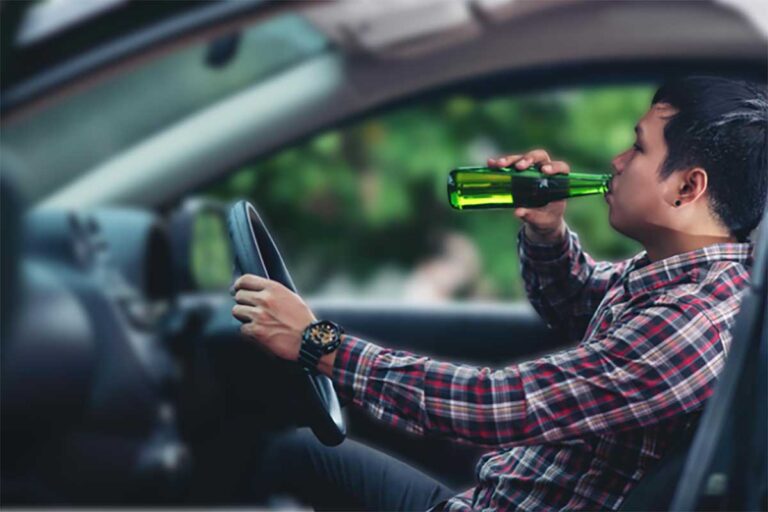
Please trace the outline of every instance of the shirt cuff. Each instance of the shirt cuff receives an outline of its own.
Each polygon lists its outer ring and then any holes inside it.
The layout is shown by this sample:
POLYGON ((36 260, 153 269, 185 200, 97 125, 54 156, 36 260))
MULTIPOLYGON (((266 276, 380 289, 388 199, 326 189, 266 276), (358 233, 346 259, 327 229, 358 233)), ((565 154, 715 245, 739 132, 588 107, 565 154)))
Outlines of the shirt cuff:
POLYGON ((569 251, 574 233, 566 226, 565 234, 562 240, 554 244, 540 244, 530 241, 525 234, 524 226, 521 228, 518 235, 518 240, 521 256, 529 260, 536 261, 551 261, 558 260, 569 251))
POLYGON ((345 334, 339 347, 336 352, 332 374, 333 384, 341 402, 346 403, 350 401, 361 404, 367 386, 368 378, 373 368, 375 360, 383 349, 371 343, 366 342, 356 337, 345 334))

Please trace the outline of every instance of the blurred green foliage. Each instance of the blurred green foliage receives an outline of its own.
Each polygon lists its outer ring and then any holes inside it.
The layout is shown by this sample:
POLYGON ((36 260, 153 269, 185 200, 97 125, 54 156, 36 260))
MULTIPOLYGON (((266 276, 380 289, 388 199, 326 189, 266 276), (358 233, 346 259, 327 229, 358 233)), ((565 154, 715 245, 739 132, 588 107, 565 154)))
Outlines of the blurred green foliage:
POLYGON ((195 284, 199 290, 215 290, 226 288, 231 284, 232 276, 231 270, 233 257, 228 240, 226 227, 221 216, 212 212, 201 211, 196 214, 192 227, 192 242, 190 246, 190 266, 195 284))
MULTIPOLYGON (((478 246, 484 272, 474 294, 487 299, 510 300, 524 297, 516 251, 517 220, 509 210, 462 212, 452 210, 447 203, 446 178, 449 170, 458 166, 481 164, 489 157, 540 148, 548 150, 553 158, 569 162, 574 171, 609 171, 611 157, 633 144, 633 126, 647 109, 654 89, 649 86, 614 86, 549 92, 487 99, 456 96, 402 106, 390 111, 320 135, 243 168, 207 191, 209 196, 226 200, 247 197, 258 207, 280 245, 300 292, 309 295, 322 290, 332 278, 342 277, 350 283, 367 283, 382 269, 399 269, 406 275, 418 264, 435 255, 442 235, 458 232, 466 235, 478 246)), ((597 259, 625 259, 642 249, 638 244, 615 232, 608 223, 605 200, 600 196, 570 200, 566 215, 569 225, 578 232, 585 247, 597 259)))

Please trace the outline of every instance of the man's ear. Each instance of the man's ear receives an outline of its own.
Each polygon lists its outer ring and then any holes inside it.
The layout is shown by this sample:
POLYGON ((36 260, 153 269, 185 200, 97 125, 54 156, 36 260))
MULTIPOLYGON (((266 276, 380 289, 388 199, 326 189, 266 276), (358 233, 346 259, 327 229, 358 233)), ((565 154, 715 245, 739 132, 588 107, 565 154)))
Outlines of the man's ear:
POLYGON ((680 201, 680 205, 691 203, 696 200, 707 191, 708 185, 708 175, 705 169, 699 167, 696 167, 680 172, 678 192, 678 197, 674 200, 680 201))

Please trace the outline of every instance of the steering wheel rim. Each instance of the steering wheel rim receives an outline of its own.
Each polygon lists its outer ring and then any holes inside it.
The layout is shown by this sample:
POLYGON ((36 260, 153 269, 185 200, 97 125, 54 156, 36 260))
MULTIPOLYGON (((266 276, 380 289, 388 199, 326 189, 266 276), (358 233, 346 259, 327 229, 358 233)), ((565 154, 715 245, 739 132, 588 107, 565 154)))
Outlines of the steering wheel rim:
MULTIPOLYGON (((250 202, 241 199, 230 210, 228 218, 228 230, 233 247, 235 272, 241 274, 255 274, 281 283, 292 291, 296 292, 296 288, 274 241, 258 212, 250 202)), ((339 400, 331 381, 327 376, 305 369, 300 374, 306 383, 311 410, 309 417, 310 427, 317 438, 325 445, 332 446, 340 444, 346 438, 346 427, 339 400)))

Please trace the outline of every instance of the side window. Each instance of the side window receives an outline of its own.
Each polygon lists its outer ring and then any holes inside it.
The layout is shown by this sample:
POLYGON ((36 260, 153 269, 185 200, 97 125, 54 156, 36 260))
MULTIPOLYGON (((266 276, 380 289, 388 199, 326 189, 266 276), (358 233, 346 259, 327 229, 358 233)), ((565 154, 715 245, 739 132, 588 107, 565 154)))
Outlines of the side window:
MULTIPOLYGON (((455 166, 483 164, 488 157, 542 147, 577 171, 609 171, 611 157, 632 144, 634 125, 648 107, 653 89, 649 86, 580 89, 485 99, 457 95, 428 103, 410 104, 320 135, 242 168, 207 191, 209 196, 226 200, 249 198, 262 213, 281 247, 300 293, 308 297, 369 298, 423 302, 464 300, 483 301, 523 300, 515 238, 521 225, 510 210, 462 212, 452 210, 447 202, 446 175, 455 166)), ((571 199, 567 209, 567 221, 580 235, 586 248, 597 259, 623 259, 640 251, 640 246, 612 230, 607 219, 607 206, 602 196, 571 199)))

